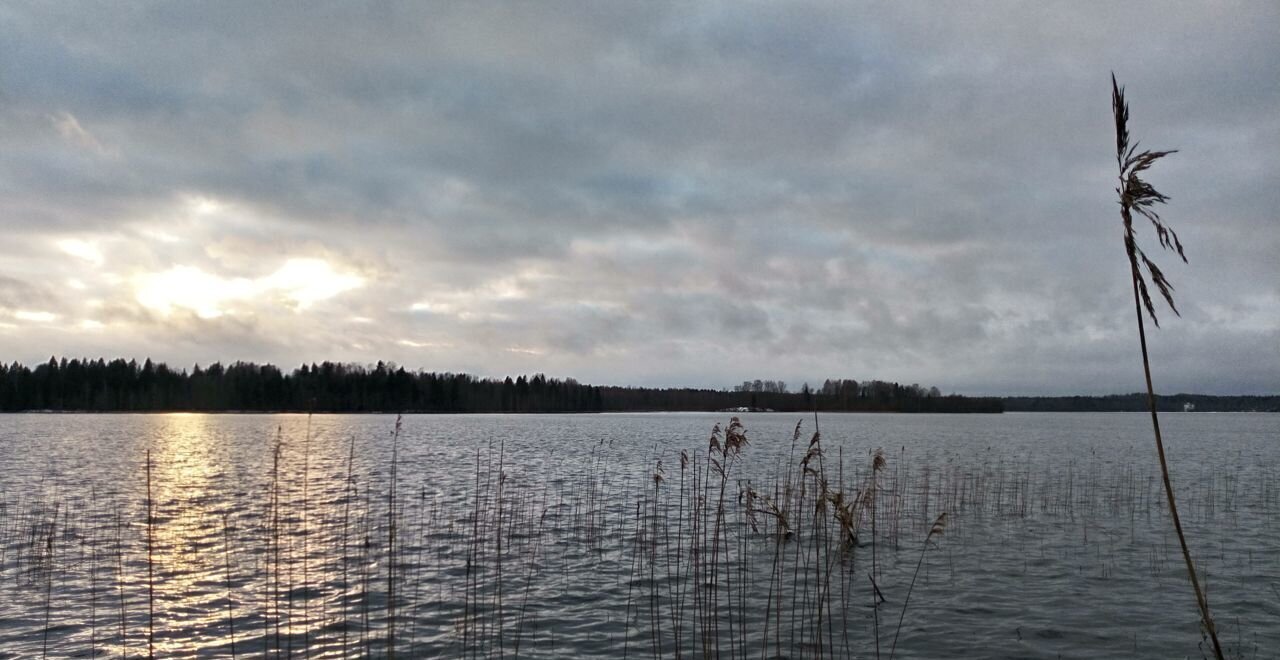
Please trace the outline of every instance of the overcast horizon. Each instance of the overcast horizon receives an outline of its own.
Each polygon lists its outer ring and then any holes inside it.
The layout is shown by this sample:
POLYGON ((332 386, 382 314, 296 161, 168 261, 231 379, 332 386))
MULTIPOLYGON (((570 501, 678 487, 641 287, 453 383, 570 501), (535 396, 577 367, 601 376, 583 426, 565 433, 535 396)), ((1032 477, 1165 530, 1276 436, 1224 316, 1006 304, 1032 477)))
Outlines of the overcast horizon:
POLYGON ((725 388, 756 378, 819 386, 825 378, 881 379, 973 395, 1127 394, 1145 388, 1115 189, 1115 139, 1110 104, 1112 70, 1128 92, 1131 134, 1147 148, 1180 150, 1151 169, 1148 179, 1172 200, 1160 212, 1185 244, 1188 264, 1160 249, 1147 224, 1138 239, 1172 282, 1181 317, 1158 303, 1160 329, 1147 328, 1157 393, 1280 394, 1280 3, 983 4, 727 3, 417 3, 327 4, 141 3, 0 5, 0 347, 0 360, 35 365, 55 356, 151 359, 177 367, 242 360, 282 366, 331 360, 498 377, 537 373, 593 384, 725 388))

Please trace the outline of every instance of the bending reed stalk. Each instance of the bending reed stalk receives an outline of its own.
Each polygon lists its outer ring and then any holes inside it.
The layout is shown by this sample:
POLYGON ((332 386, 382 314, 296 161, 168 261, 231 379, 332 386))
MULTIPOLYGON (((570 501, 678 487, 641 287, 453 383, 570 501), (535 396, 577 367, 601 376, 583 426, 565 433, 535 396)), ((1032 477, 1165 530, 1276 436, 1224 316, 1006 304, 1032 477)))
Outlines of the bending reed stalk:
POLYGON ((907 591, 904 597, 903 605, 900 612, 900 616, 891 646, 889 660, 893 660, 896 650, 896 646, 902 627, 911 594, 925 557, 930 541, 935 535, 940 536, 945 529, 947 513, 943 512, 937 518, 931 527, 922 546, 921 553, 907 591))
POLYGON ((1183 247, 1174 231, 1161 219, 1153 206, 1167 202, 1168 198, 1138 176, 1156 162, 1175 151, 1137 151, 1137 144, 1130 146, 1127 125, 1129 112, 1123 91, 1112 74, 1112 105, 1116 131, 1119 185, 1116 189, 1120 203, 1125 245, 1130 271, 1148 402, 1166 499, 1189 577, 1192 584, 1204 629, 1211 639, 1216 659, 1224 658, 1207 600, 1199 581, 1181 523, 1173 491, 1158 419, 1142 310, 1144 304, 1153 322, 1158 326, 1153 304, 1140 265, 1145 266, 1152 282, 1173 311, 1178 314, 1172 295, 1172 288, 1162 272, 1137 245, 1133 225, 1133 214, 1137 213, 1151 222, 1162 248, 1174 250, 1186 262, 1183 247))

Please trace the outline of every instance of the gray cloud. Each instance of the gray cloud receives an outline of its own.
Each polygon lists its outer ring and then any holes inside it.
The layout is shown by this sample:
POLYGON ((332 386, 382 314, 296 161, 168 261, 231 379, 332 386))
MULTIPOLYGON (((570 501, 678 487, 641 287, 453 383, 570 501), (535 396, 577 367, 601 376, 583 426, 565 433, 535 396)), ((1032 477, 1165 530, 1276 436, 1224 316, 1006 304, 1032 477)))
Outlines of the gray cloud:
POLYGON ((787 4, 407 3, 283 5, 241 2, 183 5, 144 2, 122 6, 34 5, 0 8, 0 264, 0 354, 31 362, 55 353, 147 356, 178 363, 221 359, 394 361, 413 367, 497 374, 536 370, 595 382, 724 386, 759 376, 799 383, 838 376, 885 378, 974 393, 1107 392, 1139 389, 1127 276, 1114 201, 1108 72, 1129 85, 1134 134, 1154 147, 1180 147, 1150 178, 1174 199, 1165 215, 1187 244, 1189 266, 1164 256, 1184 317, 1165 312, 1153 343, 1160 389, 1274 393, 1280 368, 1280 229, 1275 221, 1280 167, 1280 9, 1272 3, 1091 7, 787 4))

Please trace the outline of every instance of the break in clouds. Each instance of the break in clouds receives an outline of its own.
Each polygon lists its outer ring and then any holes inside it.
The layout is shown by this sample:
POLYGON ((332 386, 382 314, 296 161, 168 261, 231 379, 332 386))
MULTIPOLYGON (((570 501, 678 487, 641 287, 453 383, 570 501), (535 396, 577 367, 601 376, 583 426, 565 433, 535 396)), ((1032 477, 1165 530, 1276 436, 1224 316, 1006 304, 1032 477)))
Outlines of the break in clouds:
POLYGON ((688 3, 377 3, 367 6, 224 3, 8 4, 0 14, 0 357, 31 363, 56 355, 149 357, 179 365, 220 361, 394 361, 407 367, 496 375, 537 371, 604 384, 727 386, 755 377, 814 383, 836 376, 918 382, 964 393, 1108 393, 1141 389, 1131 294, 1116 207, 1109 73, 1128 86, 1134 135, 1150 148, 1179 148, 1149 176, 1173 201, 1162 213, 1187 245, 1188 266, 1147 243, 1176 288, 1181 318, 1164 308, 1152 346, 1157 390, 1217 393, 1276 393, 1280 362, 1280 193, 1280 6, 1272 2, 1201 5, 906 5, 688 3))

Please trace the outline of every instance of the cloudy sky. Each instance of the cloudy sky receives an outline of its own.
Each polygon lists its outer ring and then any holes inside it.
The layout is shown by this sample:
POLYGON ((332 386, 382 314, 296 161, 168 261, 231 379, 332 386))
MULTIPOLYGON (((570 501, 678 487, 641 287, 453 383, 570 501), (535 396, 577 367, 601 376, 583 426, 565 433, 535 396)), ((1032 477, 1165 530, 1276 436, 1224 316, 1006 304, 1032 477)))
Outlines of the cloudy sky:
POLYGON ((1180 148, 1148 177, 1173 200, 1162 214, 1181 236, 1190 264, 1160 253, 1145 226, 1141 234, 1175 286, 1182 318, 1163 312, 1151 343, 1158 390, 1221 393, 1280 392, 1280 4, 1268 0, 1250 3, 981 3, 379 3, 4 3, 0 13, 0 360, 33 363, 54 355, 147 357, 182 365, 241 359, 289 365, 329 359, 494 375, 539 372, 596 383, 722 387, 756 377, 815 382, 838 376, 917 382, 963 393, 1108 393, 1142 388, 1133 307, 1116 203, 1109 73, 1128 87, 1134 135, 1153 148, 1180 148))

